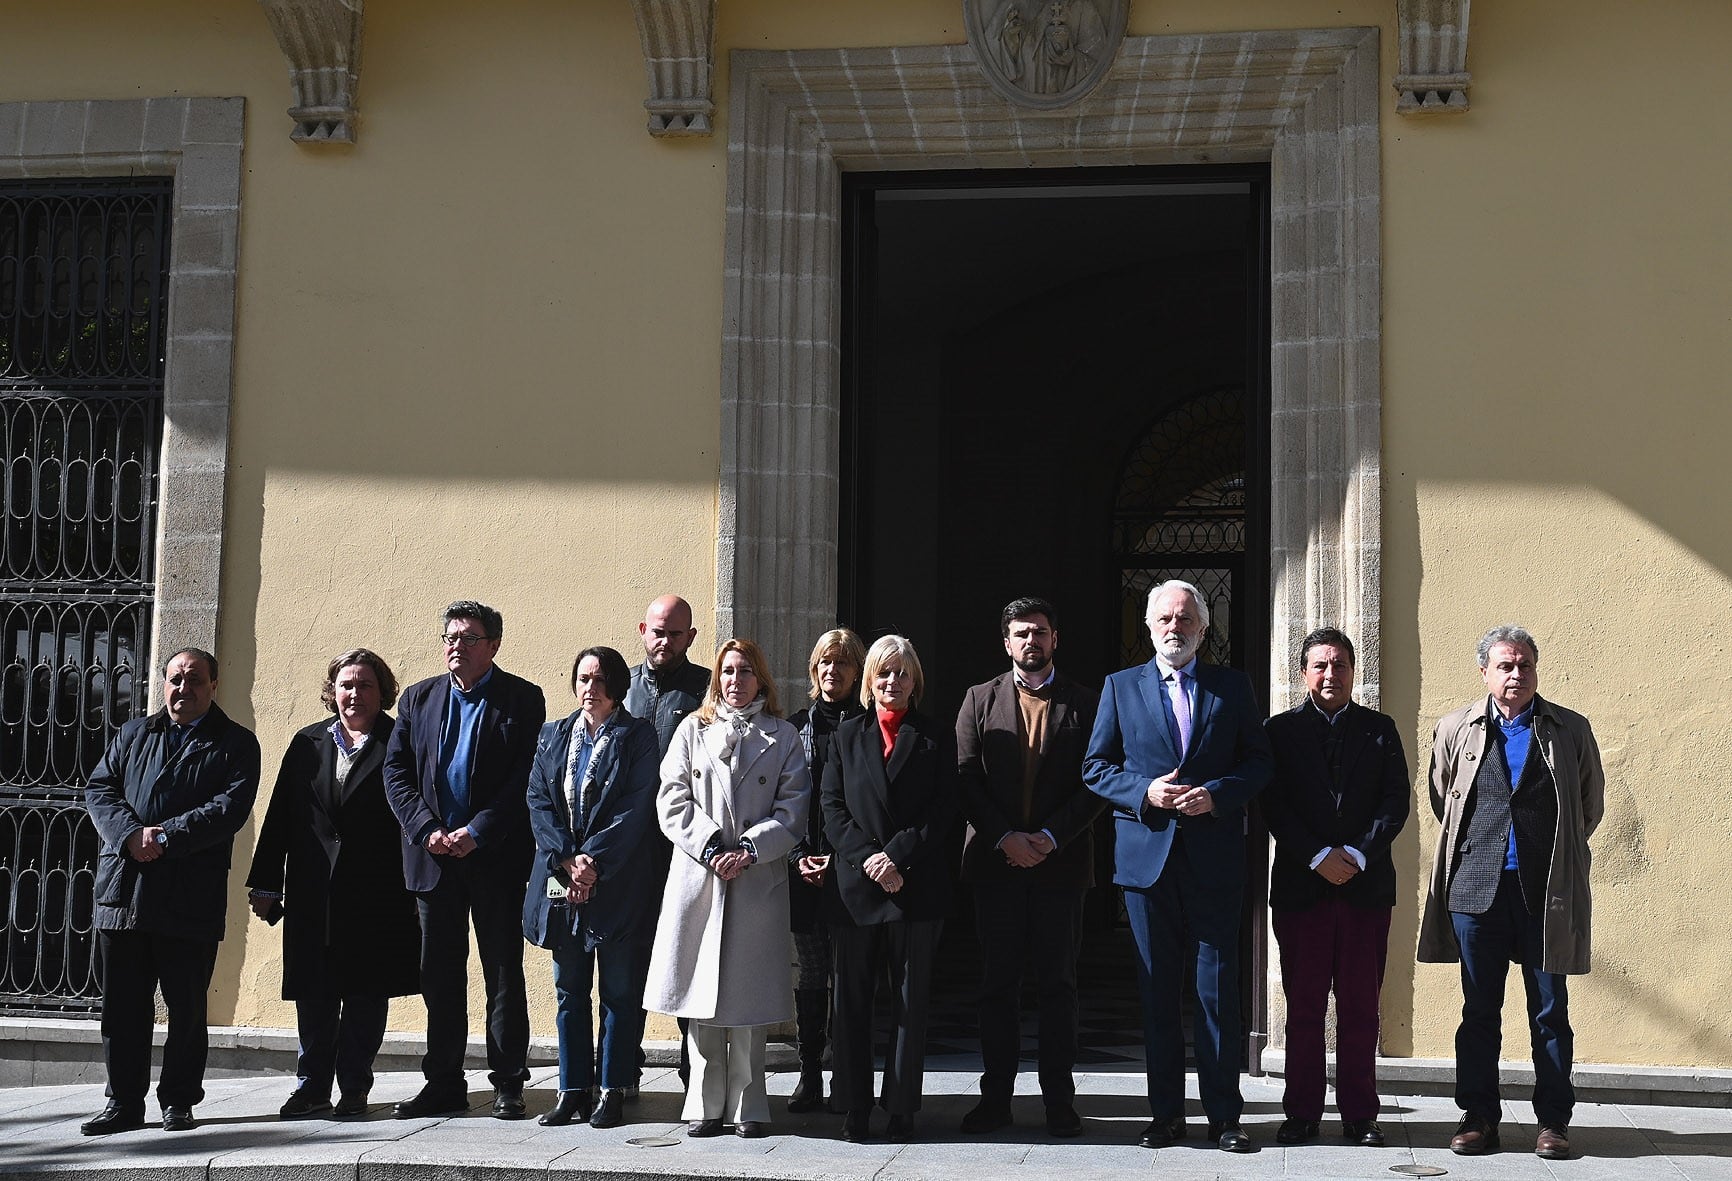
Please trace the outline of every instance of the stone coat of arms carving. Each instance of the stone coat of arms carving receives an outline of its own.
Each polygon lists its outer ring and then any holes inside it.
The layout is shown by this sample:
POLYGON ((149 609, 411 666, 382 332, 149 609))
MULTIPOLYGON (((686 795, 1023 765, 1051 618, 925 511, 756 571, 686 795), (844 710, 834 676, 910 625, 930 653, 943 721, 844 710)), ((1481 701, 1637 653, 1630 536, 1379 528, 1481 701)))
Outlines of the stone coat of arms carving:
POLYGON ((962 0, 969 42, 987 79, 996 91, 1017 105, 1051 110, 1069 105, 1086 96, 1104 76, 1123 40, 1128 20, 1129 0, 962 0))

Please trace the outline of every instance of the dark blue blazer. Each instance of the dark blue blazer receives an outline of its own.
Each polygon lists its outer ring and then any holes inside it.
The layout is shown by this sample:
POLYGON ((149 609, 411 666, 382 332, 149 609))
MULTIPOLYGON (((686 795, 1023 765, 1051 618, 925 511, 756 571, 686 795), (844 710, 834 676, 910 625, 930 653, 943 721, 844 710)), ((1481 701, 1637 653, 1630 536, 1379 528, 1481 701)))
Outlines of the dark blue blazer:
POLYGON ((1142 889, 1153 885, 1165 867, 1176 830, 1183 830, 1187 864, 1201 884, 1235 888, 1243 883, 1246 804, 1271 780, 1273 762, 1249 679, 1241 671, 1198 663, 1196 667, 1196 691, 1191 750, 1181 765, 1165 714, 1161 674, 1156 660, 1109 676, 1104 686, 1083 767, 1084 783, 1112 806, 1115 823, 1115 884, 1142 889), (1214 796, 1214 814, 1193 817, 1149 806, 1145 794, 1150 783, 1179 767, 1179 782, 1205 787, 1214 796))
POLYGON ((594 756, 593 792, 597 793, 588 823, 574 836, 564 784, 570 740, 579 712, 542 727, 528 787, 527 803, 536 849, 523 906, 524 937, 536 946, 551 947, 550 921, 572 921, 571 908, 554 906, 545 894, 548 877, 569 885, 563 862, 581 852, 596 860, 600 880, 591 900, 575 909, 587 944, 627 940, 653 932, 664 882, 655 858, 647 854, 647 842, 660 840, 655 811, 659 777, 657 738, 653 725, 619 707, 607 730, 608 742, 594 756))
MULTIPOLYGON (((480 846, 467 858, 478 867, 522 881, 533 846, 527 819, 526 790, 538 736, 546 717, 545 699, 537 686, 494 665, 481 727, 474 750, 470 781, 471 831, 480 846)), ((443 825, 438 802, 438 762, 449 699, 450 676, 442 674, 413 684, 400 695, 397 722, 386 750, 385 793, 402 829, 405 886, 415 893, 431 892, 440 878, 439 860, 424 848, 425 836, 443 825)))

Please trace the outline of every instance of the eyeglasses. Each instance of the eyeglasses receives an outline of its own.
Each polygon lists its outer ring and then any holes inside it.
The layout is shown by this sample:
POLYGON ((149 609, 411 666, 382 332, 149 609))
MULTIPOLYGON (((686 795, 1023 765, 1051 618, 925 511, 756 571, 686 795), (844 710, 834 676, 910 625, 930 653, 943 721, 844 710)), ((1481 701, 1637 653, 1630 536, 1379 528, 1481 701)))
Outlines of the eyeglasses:
POLYGON ((467 649, 471 649, 489 637, 472 634, 441 634, 439 641, 445 648, 460 647, 467 649))

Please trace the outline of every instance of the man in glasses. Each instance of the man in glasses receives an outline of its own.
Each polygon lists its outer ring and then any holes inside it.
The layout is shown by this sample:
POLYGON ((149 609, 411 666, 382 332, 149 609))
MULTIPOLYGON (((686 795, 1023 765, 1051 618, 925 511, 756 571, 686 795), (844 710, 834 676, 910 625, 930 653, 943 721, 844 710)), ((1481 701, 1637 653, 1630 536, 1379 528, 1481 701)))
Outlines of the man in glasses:
POLYGON ((546 707, 541 689, 494 664, 503 634, 500 612, 477 601, 458 601, 447 607, 439 640, 448 673, 418 682, 400 694, 398 721, 386 749, 385 788, 405 836, 404 861, 406 887, 416 894, 422 932, 421 977, 428 1018, 423 1090, 395 1107, 398 1118, 416 1118, 467 1109, 464 1057, 468 1033, 467 1006, 469 923, 473 916, 487 999, 486 1044, 496 1119, 523 1119, 529 1025, 522 963, 521 910, 534 847, 527 816, 526 787, 546 707))

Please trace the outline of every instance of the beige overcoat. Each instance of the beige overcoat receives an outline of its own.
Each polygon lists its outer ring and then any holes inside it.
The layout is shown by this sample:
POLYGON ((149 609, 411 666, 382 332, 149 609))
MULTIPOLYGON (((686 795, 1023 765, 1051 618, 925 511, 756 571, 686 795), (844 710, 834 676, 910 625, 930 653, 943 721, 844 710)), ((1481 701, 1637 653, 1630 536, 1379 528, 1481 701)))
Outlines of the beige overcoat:
MULTIPOLYGON (((1536 696, 1533 703, 1534 744, 1551 774, 1557 796, 1558 814, 1546 891, 1542 933, 1542 972, 1583 974, 1589 971, 1591 947, 1590 849, 1587 842, 1604 816, 1604 777, 1599 750, 1587 718, 1536 696)), ((1463 822, 1474 792, 1476 775, 1493 742, 1488 721, 1489 700, 1483 697, 1444 716, 1435 728, 1428 786, 1433 810, 1442 823, 1419 937, 1417 959, 1422 962, 1457 962, 1460 954, 1448 906, 1450 883, 1463 822)))
POLYGON ((703 724, 695 713, 680 723, 661 766, 657 821, 675 848, 657 926, 644 1001, 645 1009, 717 1025, 748 1026, 778 1023, 793 1017, 787 857, 805 830, 812 791, 799 732, 785 720, 758 715, 741 741, 735 766, 730 767, 724 745, 725 723, 703 724), (754 845, 758 859, 731 882, 723 882, 702 860, 704 849, 718 836, 724 849, 737 846, 743 835, 754 845))

